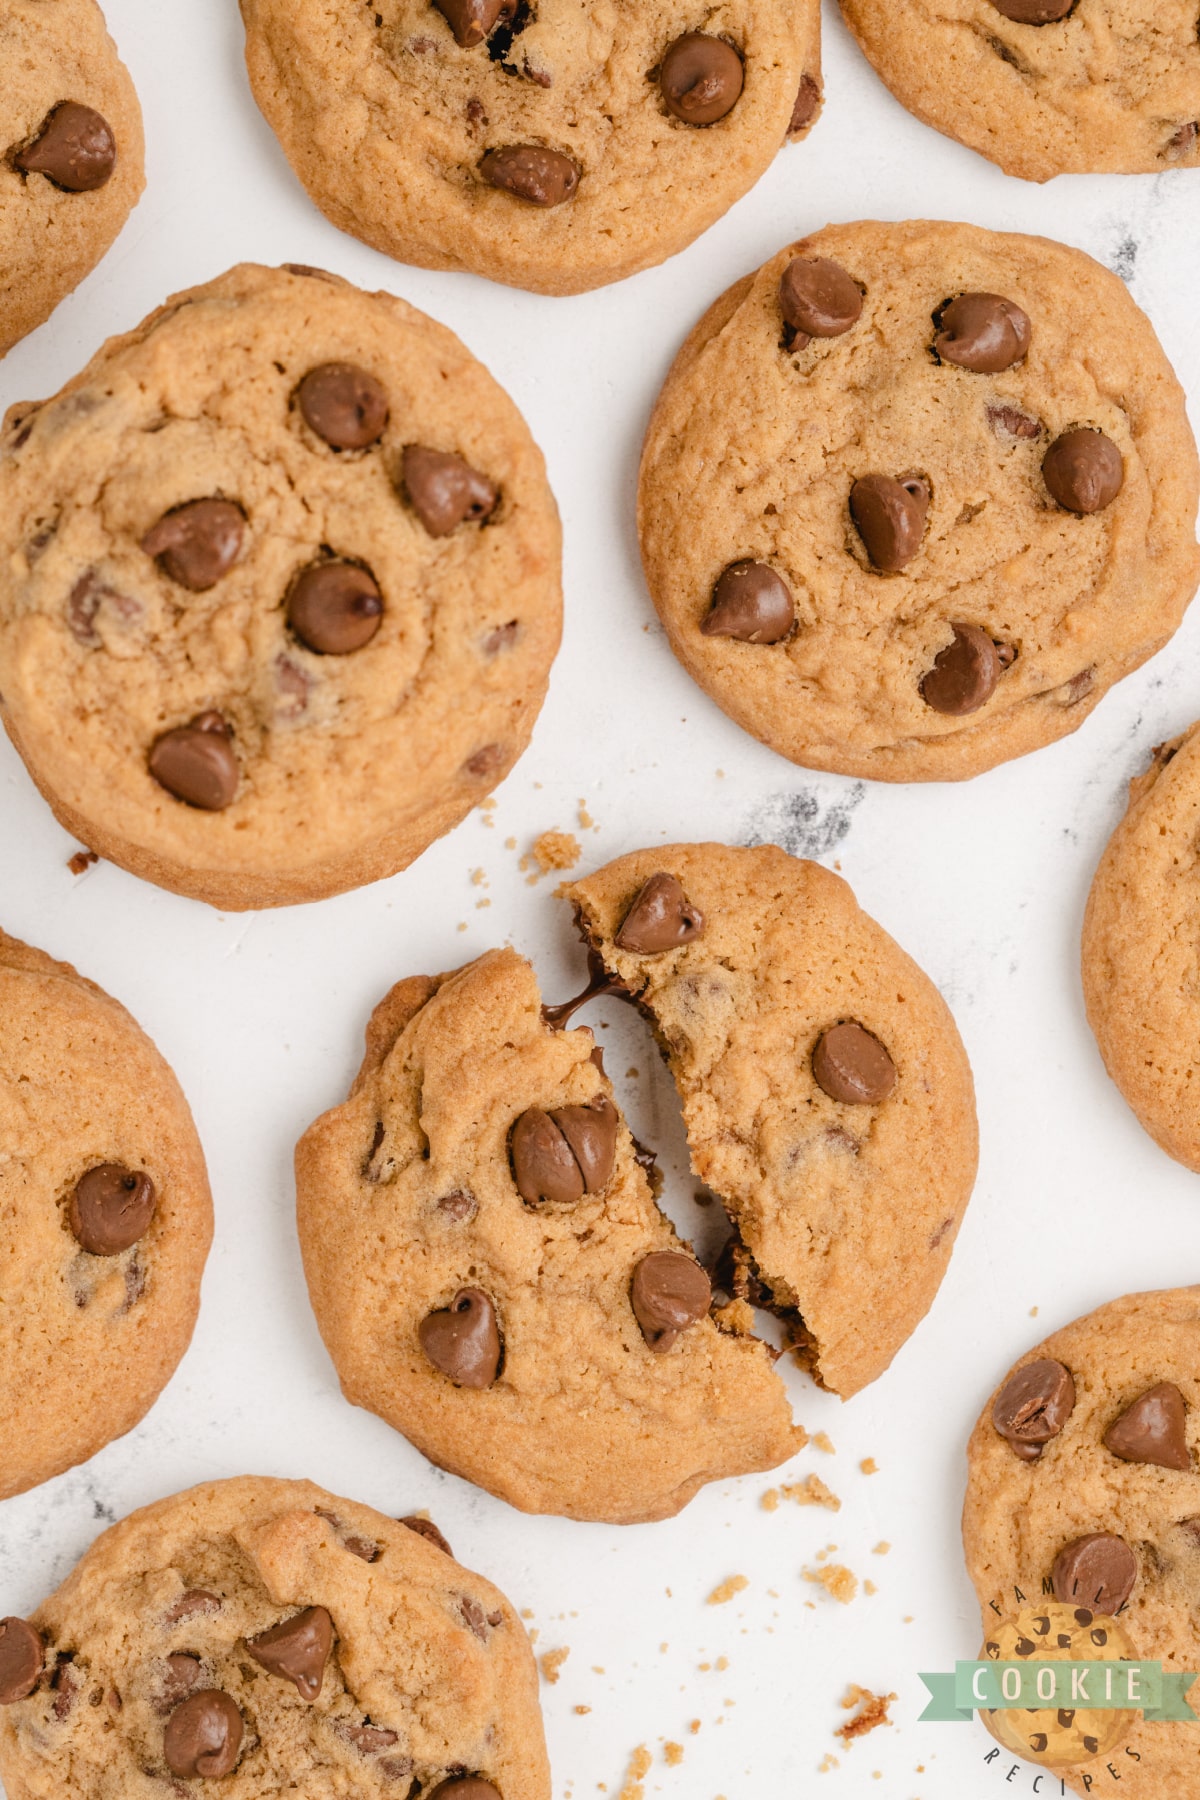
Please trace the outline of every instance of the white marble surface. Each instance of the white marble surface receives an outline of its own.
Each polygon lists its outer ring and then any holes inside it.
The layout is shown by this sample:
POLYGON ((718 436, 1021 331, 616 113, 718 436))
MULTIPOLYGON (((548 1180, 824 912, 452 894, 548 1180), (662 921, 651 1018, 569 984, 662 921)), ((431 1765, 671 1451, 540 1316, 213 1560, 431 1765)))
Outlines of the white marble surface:
MULTIPOLYGON (((1069 741, 964 786, 896 789, 805 773, 743 737, 686 678, 670 654, 640 580, 631 514, 638 444, 650 404, 681 338, 712 297, 791 238, 836 217, 936 215, 1065 237, 1122 272, 1192 392, 1200 392, 1195 296, 1200 268, 1200 176, 1063 178, 1043 190, 1017 182, 910 119, 890 98, 827 9, 827 111, 808 144, 784 151, 757 189, 701 241, 665 267, 593 296, 554 301, 395 265, 336 232, 310 207, 249 98, 233 0, 107 0, 110 23, 142 93, 149 139, 149 189, 119 244, 80 292, 0 366, 0 404, 53 391, 110 332, 130 326, 165 295, 245 258, 307 261, 401 294, 454 327, 513 393, 545 449, 566 525, 567 636, 532 748, 501 791, 490 827, 476 814, 400 877, 320 906, 227 918, 102 865, 76 880, 65 865, 74 845, 55 825, 10 748, 0 745, 0 920, 7 929, 73 961, 131 1007, 177 1069, 200 1124, 216 1195, 217 1235, 193 1348, 143 1426, 83 1467, 0 1507, 0 1613, 32 1608, 108 1520, 193 1481, 246 1471, 306 1475, 393 1513, 429 1507, 459 1553, 534 1612, 540 1648, 571 1647, 560 1681, 543 1692, 558 1797, 617 1793, 635 1745, 655 1752, 646 1794, 700 1800, 781 1792, 907 1800, 971 1800, 1031 1792, 1034 1770, 984 1760, 991 1744, 979 1724, 922 1726, 919 1672, 975 1655, 978 1626, 957 1538, 967 1431, 999 1372, 1042 1332, 1121 1292, 1200 1274, 1197 1181, 1151 1145, 1106 1079, 1083 1018, 1076 959, 1082 906, 1097 857, 1149 748, 1200 712, 1200 612, 1069 741), (506 938, 534 957, 549 993, 566 993, 582 965, 552 879, 530 888, 516 858, 544 828, 575 829, 582 798, 597 826, 583 835, 589 864, 657 840, 714 836, 837 859, 861 899, 940 983, 965 1035, 978 1080, 983 1146, 980 1181, 939 1301, 885 1378, 845 1407, 790 1372, 797 1417, 834 1438, 836 1456, 805 1452, 792 1477, 814 1469, 842 1496, 843 1510, 761 1509, 762 1477, 710 1488, 673 1524, 618 1530, 527 1518, 433 1468, 380 1422, 343 1402, 306 1302, 292 1219, 291 1147, 305 1124, 346 1090, 370 1005, 401 974, 452 966, 506 938), (818 1779, 847 1682, 898 1691, 897 1728, 863 1739, 818 1779), (825 1544, 879 1591, 842 1608, 803 1582, 802 1570, 825 1544), (750 1586, 726 1607, 705 1606, 711 1588, 736 1571, 750 1586), (684 1763, 665 1766, 661 1739, 684 1742, 684 1763)), ((687 1230, 693 1217, 676 1102, 641 1026, 610 1007, 610 1069, 641 1068, 621 1097, 671 1170, 665 1203, 687 1230)))

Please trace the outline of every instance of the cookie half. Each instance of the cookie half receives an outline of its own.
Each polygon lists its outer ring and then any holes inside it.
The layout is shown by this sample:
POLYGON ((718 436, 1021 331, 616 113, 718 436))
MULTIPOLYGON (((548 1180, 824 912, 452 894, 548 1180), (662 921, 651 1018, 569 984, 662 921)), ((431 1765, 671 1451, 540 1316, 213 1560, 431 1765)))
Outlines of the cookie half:
POLYGON ((810 767, 888 780, 959 779, 1075 731, 1107 689, 1163 646, 1177 627, 1200 575, 1194 526, 1200 477, 1182 392, 1147 321, 1120 280, 1080 252, 1043 240, 950 223, 834 225, 790 246, 715 302, 680 351, 649 424, 640 475, 639 526, 647 584, 678 658, 726 713, 781 754, 810 767))
MULTIPOLYGON (((1200 1287, 1130 1295, 1106 1305, 1052 1335, 1018 1362, 986 1406, 970 1438, 963 1529, 967 1566, 979 1600, 986 1635, 1003 1616, 1042 1597, 1118 1620, 1137 1657, 1179 1669, 1195 1667, 1194 1602, 1200 1571, 1200 1482, 1196 1459, 1200 1435, 1200 1287)), ((1194 1724, 1146 1721, 1135 1714, 1125 1748, 1115 1754, 1123 1793, 1135 1800, 1165 1800, 1195 1787, 1199 1751, 1194 1724)), ((1102 1761, 1089 1771, 1087 1763, 1063 1775, 1081 1794, 1110 1780, 1102 1761)))
POLYGON ((0 716, 57 817, 93 850, 157 884, 231 910, 317 899, 399 871, 494 788, 527 745, 561 631, 560 528, 540 454, 513 403, 449 331, 402 302, 310 270, 243 267, 171 301, 131 334, 113 341, 51 402, 10 412, 0 450, 0 716))
POLYGON ((0 0, 0 355, 44 320, 93 268, 111 245, 144 189, 142 120, 136 93, 105 26, 103 14, 93 0, 0 0))
POLYGON ((207 1484, 141 1509, 102 1534, 57 1591, 28 1620, 0 1620, 0 1771, 12 1800, 55 1794, 152 1800, 166 1792, 214 1791, 220 1779, 245 1800, 291 1791, 315 1800, 400 1794, 447 1800, 549 1800, 551 1791, 532 1655, 523 1623, 498 1589, 456 1563, 427 1521, 398 1522, 306 1482, 244 1477, 207 1484))
POLYGON ((0 1498, 20 1493, 89 1458, 138 1423, 156 1400, 189 1344, 198 1309, 200 1281, 212 1233, 212 1211, 204 1159, 188 1107, 171 1070, 126 1010, 74 970, 0 932, 0 1362, 0 1416, 4 1421, 4 1451, 0 1461, 0 1498))
POLYGON ((1200 822, 1200 727, 1195 727, 1155 750, 1149 769, 1131 782, 1128 810, 1104 851, 1089 894, 1082 937, 1082 977, 1088 1017, 1108 1072, 1146 1130, 1168 1154, 1200 1172, 1200 1125, 1196 1097, 1200 1080, 1200 998, 1196 990, 1195 925, 1200 906, 1200 882, 1194 857, 1200 822))
POLYGON ((804 136, 821 106, 818 0, 733 0, 694 9, 617 0, 600 7, 574 0, 384 0, 335 9, 312 0, 242 0, 248 70, 255 97, 310 196, 333 223, 395 258, 433 268, 469 270, 512 285, 554 294, 576 293, 631 275, 679 251, 716 220, 758 180, 788 136, 804 136))
POLYGON ((371 1018, 365 1060, 349 1099, 310 1127, 296 1152, 299 1233, 312 1304, 346 1396, 401 1429, 429 1459, 526 1510, 623 1524, 672 1516, 705 1482, 778 1465, 804 1445, 764 1343, 720 1331, 709 1315, 710 1283, 657 1206, 637 1147, 618 1112, 588 1031, 554 1029, 544 1017, 534 970, 512 950, 499 950, 448 976, 405 980, 392 989, 371 1018))
POLYGON ((996 162, 1010 174, 1041 182, 1063 172, 1161 172, 1200 163, 1200 44, 1194 7, 1186 0, 841 0, 843 14, 869 60, 898 100, 921 120, 996 162))

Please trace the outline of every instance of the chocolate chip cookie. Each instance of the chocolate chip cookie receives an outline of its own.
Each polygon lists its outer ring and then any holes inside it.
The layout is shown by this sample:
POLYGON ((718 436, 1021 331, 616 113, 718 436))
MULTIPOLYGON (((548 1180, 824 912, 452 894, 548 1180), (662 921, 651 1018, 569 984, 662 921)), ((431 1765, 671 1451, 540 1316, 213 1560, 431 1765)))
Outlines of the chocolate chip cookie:
POLYGON ((724 710, 774 749, 806 766, 889 780, 961 779, 1074 731, 1110 686, 1161 648, 1177 626, 1200 575, 1194 527, 1200 479, 1182 392, 1149 325, 1120 280, 1079 252, 1042 240, 949 223, 834 226, 790 246, 719 299, 685 342, 654 411, 643 455, 638 516, 647 582, 677 656, 724 710))
POLYGON ((1200 1172, 1200 1123, 1195 1099, 1200 1081, 1200 1007, 1195 974, 1195 949, 1200 912, 1200 879, 1195 860, 1200 794, 1200 727, 1194 726, 1178 738, 1157 747, 1147 770, 1131 782, 1128 810, 1105 850, 1090 890, 1082 938, 1082 976, 1088 1018, 1110 1075, 1148 1133, 1175 1159, 1200 1172))
POLYGON ((256 99, 312 199, 336 225, 402 261, 434 268, 469 270, 512 285, 555 294, 577 293, 631 275, 679 251, 718 219, 761 176, 786 138, 805 135, 821 102, 818 0, 731 0, 694 8, 618 0, 379 0, 334 8, 319 0, 242 0, 249 76, 256 99))
POLYGON ((0 446, 0 716, 57 817, 94 851, 159 884, 230 910, 312 900, 395 873, 465 815, 503 778, 525 747, 545 689, 561 626, 559 523, 540 454, 509 398, 448 331, 402 302, 311 270, 243 267, 172 300, 132 333, 111 343, 51 402, 10 411, 0 446))
POLYGON ((1063 172, 1161 172, 1200 163, 1200 43, 1192 0, 840 0, 846 20, 877 72, 902 104, 924 122, 986 156, 1014 175, 1041 182, 1063 172))
MULTIPOLYGON (((1052 1335, 1019 1362, 987 1404, 970 1439, 963 1529, 968 1569, 978 1595, 985 1629, 1041 1595, 1094 1614, 1116 1617, 1139 1659, 1161 1660, 1165 1668, 1195 1669, 1194 1597, 1200 1574, 1200 1481, 1195 1460, 1200 1439, 1200 1287, 1132 1295, 1110 1303, 1052 1335)), ((1125 1800, 1170 1800, 1194 1789, 1200 1752, 1195 1725, 1149 1721, 1133 1718, 1125 1746, 1114 1755, 1125 1800)), ((1087 1792, 1086 1764, 1064 1777, 1079 1792, 1087 1792)))
POLYGON ((197 1312, 200 1282, 213 1228, 204 1159, 187 1104, 169 1067, 124 1008, 72 969, 0 932, 0 1417, 3 1421, 0 1499, 24 1491, 87 1459, 138 1423, 154 1402, 189 1344, 197 1312))
POLYGON ((0 355, 47 318, 60 301, 96 266, 115 238, 144 189, 142 119, 134 87, 117 53, 96 0, 0 0, 0 355))
POLYGON ((165 1793, 225 1792, 246 1800, 288 1792, 319 1800, 389 1795, 438 1800, 549 1800, 551 1790, 531 1651, 523 1624, 499 1590, 455 1562, 433 1535, 305 1482, 246 1477, 203 1485, 137 1511, 99 1537, 67 1579, 30 1619, 0 1620, 0 1772, 11 1800, 70 1793, 82 1800, 152 1800, 165 1793))

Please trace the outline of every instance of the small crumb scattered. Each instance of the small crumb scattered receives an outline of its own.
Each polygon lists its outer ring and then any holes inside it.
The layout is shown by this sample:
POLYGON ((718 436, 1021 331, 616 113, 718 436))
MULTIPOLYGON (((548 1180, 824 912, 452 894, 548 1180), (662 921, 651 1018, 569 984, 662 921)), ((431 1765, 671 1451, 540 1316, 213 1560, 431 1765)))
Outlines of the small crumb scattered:
POLYGON ((721 1655, 716 1660, 714 1666, 717 1671, 723 1672, 729 1668, 729 1662, 727 1656, 721 1655))
POLYGON ((517 847, 517 840, 515 836, 511 836, 505 839, 505 848, 511 851, 517 847))
POLYGON ((810 1441, 815 1448, 827 1454, 836 1454, 835 1447, 825 1431, 820 1431, 813 1435, 810 1441))
POLYGON ((592 1710, 591 1705, 581 1704, 576 1704, 573 1710, 578 1715, 589 1715, 592 1710))
POLYGON ((798 1505, 819 1505, 836 1512, 841 1508, 841 1500, 815 1474, 811 1474, 801 1483, 783 1486, 781 1490, 783 1497, 798 1505))
POLYGON ((460 921, 457 926, 457 931, 461 933, 466 932, 468 927, 466 921, 460 921))
POLYGON ((858 1591, 858 1578, 844 1565, 829 1564, 818 1569, 807 1569, 803 1571, 805 1579, 824 1588, 831 1597, 842 1604, 849 1604, 855 1597, 858 1591))
POLYGON ((635 1066, 631 1066, 626 1071, 626 1079, 638 1079, 640 1075, 639 1069, 635 1066))
POLYGON ((1030 1309, 1029 1317, 1033 1317, 1038 1317, 1039 1307, 1036 1305, 1030 1309))
POLYGON ((877 1586, 870 1578, 864 1580, 863 1586, 864 1592, 867 1596, 872 1596, 878 1592, 877 1586))
POLYGON ((904 1615, 902 1622, 907 1623, 913 1622, 913 1615, 904 1615))
POLYGON ((841 1702, 842 1709, 852 1712, 853 1716, 836 1729, 835 1734, 847 1744, 883 1725, 891 1724, 888 1708, 897 1698, 896 1694, 878 1695, 866 1688, 851 1683, 841 1702))
POLYGON ((701 1721, 697 1718, 689 1722, 688 1730, 693 1735, 698 1734, 701 1728, 701 1721))
POLYGON ((573 868, 581 857, 582 849, 574 834, 555 830, 549 830, 542 833, 535 841, 532 847, 532 855, 542 874, 573 868))
POLYGON ((729 1578, 713 1590, 708 1597, 707 1603, 711 1605, 726 1604, 737 1594, 746 1589, 749 1585, 748 1579, 744 1575, 738 1574, 729 1578))
POLYGON ((604 1667, 597 1665, 592 1665, 592 1672, 603 1676, 606 1672, 604 1667))
POLYGON ((476 902, 476 910, 489 908, 492 904, 491 898, 485 897, 476 902))
POLYGON ((869 1457, 862 1460, 859 1465, 861 1472, 865 1475, 871 1475, 878 1472, 878 1466, 873 1458, 869 1457))
POLYGON ((642 1780, 652 1766, 652 1758, 645 1746, 639 1746, 632 1754, 625 1783, 620 1795, 620 1800, 644 1800, 644 1791, 642 1780))
POLYGON ((664 1747, 664 1761, 671 1766, 678 1766, 684 1759, 684 1747, 679 1743, 669 1740, 664 1747))
POLYGON ((839 1767, 840 1763, 837 1757, 827 1752, 818 1768, 817 1772, 822 1773, 828 1772, 839 1767))
POLYGON ((569 1647, 561 1647, 546 1651, 539 1659, 542 1677, 548 1685, 555 1685, 559 1679, 562 1666, 568 1658, 570 1653, 569 1647))
POLYGON ((471 881, 474 886, 485 886, 487 882, 486 872, 482 867, 478 867, 471 872, 471 881))
POLYGON ((533 1627, 528 1629, 528 1635, 531 1646, 536 1645, 541 1633, 537 1627, 533 1627))
POLYGON ((769 1512, 774 1512, 778 1510, 780 1497, 778 1488, 771 1488, 762 1495, 760 1503, 763 1509, 769 1512))
POLYGON ((889 1553, 891 1548, 890 1542, 886 1540, 882 1540, 873 1548, 873 1554, 880 1555, 885 1555, 889 1553))
POLYGON ((534 1609, 526 1608, 521 1610, 520 1615, 521 1619, 528 1620, 535 1617, 534 1609))
POLYGON ((594 820, 588 809, 585 799, 580 798, 578 805, 578 824, 583 829, 598 829, 594 820))
POLYGON ((82 849, 73 854, 68 860, 68 869, 74 876, 80 876, 91 866, 99 862, 99 855, 92 850, 82 849))

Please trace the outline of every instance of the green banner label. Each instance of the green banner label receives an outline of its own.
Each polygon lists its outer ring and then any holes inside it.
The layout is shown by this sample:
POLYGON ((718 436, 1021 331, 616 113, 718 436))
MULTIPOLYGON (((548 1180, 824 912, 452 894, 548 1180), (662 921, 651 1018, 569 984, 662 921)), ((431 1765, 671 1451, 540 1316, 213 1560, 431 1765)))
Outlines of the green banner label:
POLYGON ((1019 1661, 958 1662, 952 1674, 920 1674, 932 1698, 920 1718, 932 1722, 968 1721, 976 1710, 1032 1709, 1137 1710, 1148 1720, 1196 1721, 1196 1716, 1184 1697, 1197 1676, 1192 1672, 1164 1671, 1159 1661, 1019 1661))

